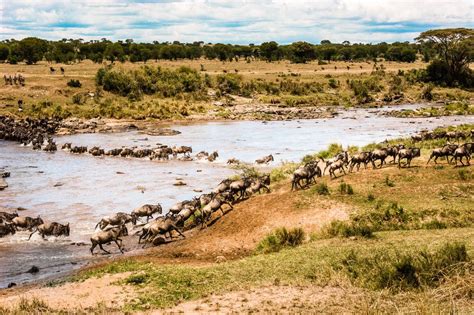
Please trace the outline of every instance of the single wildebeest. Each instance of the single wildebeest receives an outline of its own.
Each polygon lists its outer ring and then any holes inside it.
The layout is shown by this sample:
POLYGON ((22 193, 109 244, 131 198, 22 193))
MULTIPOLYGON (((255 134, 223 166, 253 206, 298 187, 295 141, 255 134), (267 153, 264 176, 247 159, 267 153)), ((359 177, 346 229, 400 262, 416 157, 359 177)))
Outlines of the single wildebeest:
POLYGON ((251 180, 252 181, 251 186, 247 188, 246 193, 250 195, 252 194, 259 193, 262 189, 266 191, 268 194, 270 191, 268 185, 270 185, 270 176, 268 175, 264 175, 251 180))
POLYGON ((51 139, 49 139, 48 142, 49 143, 45 146, 43 150, 47 152, 53 152, 57 151, 57 146, 55 142, 51 139))
POLYGON ((466 159, 467 165, 470 165, 470 160, 473 148, 474 148, 474 144, 472 143, 465 143, 460 146, 453 152, 451 162, 451 164, 454 159, 454 164, 457 165, 458 158, 462 165, 465 165, 462 160, 464 158, 466 159))
POLYGON ((324 160, 322 161, 326 163, 326 165, 322 173, 324 176, 326 169, 327 169, 331 166, 330 165, 338 161, 343 161, 343 164, 348 164, 349 162, 349 156, 347 151, 342 151, 344 152, 339 153, 335 156, 332 158, 325 161, 324 160))
POLYGON ((170 208, 168 214, 175 215, 179 213, 180 211, 186 207, 193 207, 197 206, 198 202, 197 198, 192 200, 186 200, 178 202, 170 208))
POLYGON ((350 161, 349 172, 352 172, 355 165, 357 167, 357 171, 359 171, 360 167, 360 164, 363 163, 365 169, 367 168, 367 164, 371 161, 372 153, 367 151, 363 151, 365 152, 361 152, 357 153, 351 157, 350 161))
POLYGON ((223 196, 219 194, 218 194, 213 197, 213 198, 207 205, 200 210, 201 214, 201 228, 203 228, 205 224, 207 228, 207 222, 210 218, 212 214, 213 213, 219 210, 223 211, 222 212, 222 216, 225 215, 224 209, 221 207, 225 204, 229 205, 230 208, 229 211, 233 209, 233 207, 231 203, 223 196))
POLYGON ((66 143, 62 145, 61 149, 64 150, 71 150, 72 146, 72 143, 66 143))
POLYGON ((228 158, 227 164, 239 164, 240 162, 238 159, 234 158, 230 158, 229 160, 228 158))
POLYGON ((381 168, 385 162, 385 161, 389 154, 388 153, 388 149, 386 148, 382 148, 380 149, 376 149, 371 152, 371 160, 373 167, 373 168, 377 168, 375 161, 380 160, 381 164, 380 162, 379 168, 381 168))
POLYGON ((133 150, 129 148, 123 148, 120 154, 121 157, 133 156, 133 150))
POLYGON ((399 151, 400 149, 404 149, 405 147, 405 145, 401 144, 393 146, 387 148, 387 157, 390 156, 393 158, 393 159, 391 163, 396 163, 396 159, 399 151))
POLYGON ((322 173, 321 169, 318 165, 318 161, 311 161, 300 167, 294 171, 292 178, 292 186, 291 190, 295 190, 298 186, 301 190, 303 187, 301 181, 306 180, 305 187, 309 185, 313 181, 315 181, 315 177, 321 177, 322 173))
POLYGON ((165 218, 161 218, 150 223, 147 227, 146 231, 144 230, 142 234, 139 238, 139 244, 143 238, 145 243, 149 242, 153 243, 154 239, 160 235, 164 235, 166 239, 166 234, 168 233, 170 238, 172 238, 172 231, 176 231, 180 236, 185 237, 176 225, 174 220, 169 217, 165 218))
POLYGON ((100 220, 95 227, 95 228, 99 227, 103 231, 107 226, 111 225, 112 226, 124 225, 131 222, 134 226, 136 223, 137 216, 122 212, 119 212, 115 214, 114 215, 105 217, 100 220))
POLYGON ((416 157, 420 157, 420 155, 421 153, 419 148, 408 148, 406 149, 401 149, 398 153, 398 167, 401 168, 401 160, 403 159, 407 159, 407 161, 406 166, 410 167, 412 159, 416 157))
POLYGON ((93 147, 88 150, 88 153, 94 156, 100 156, 105 154, 104 150, 97 146, 95 146, 93 147))
POLYGON ((196 158, 199 159, 203 159, 208 157, 209 155, 209 153, 205 151, 200 151, 200 152, 196 154, 196 158))
POLYGON ((246 193, 246 189, 251 186, 252 181, 248 178, 244 177, 244 178, 231 182, 229 186, 230 193, 234 201, 238 193, 238 200, 245 198, 246 193))
POLYGON ((218 156, 219 156, 217 151, 215 151, 211 153, 207 158, 208 161, 211 162, 215 161, 218 156))
POLYGON ((184 155, 189 157, 192 152, 192 147, 186 146, 181 146, 177 147, 175 145, 172 149, 173 155, 175 157, 179 154, 184 154, 184 155))
POLYGON ((79 154, 86 153, 87 151, 87 146, 75 146, 70 149, 71 154, 72 153, 79 154))
POLYGON ((114 149, 108 150, 105 154, 105 155, 112 156, 117 156, 121 154, 122 150, 121 148, 116 148, 118 149, 114 149))
POLYGON ((335 171, 338 170, 342 171, 345 175, 346 173, 344 167, 344 161, 342 160, 340 160, 333 163, 329 166, 329 173, 331 178, 336 178, 335 171))
POLYGON ((137 217, 135 218, 146 217, 147 219, 147 223, 151 217, 152 218, 153 218, 153 214, 158 213, 158 214, 162 214, 162 208, 160 204, 154 205, 146 204, 132 211, 131 215, 137 217))
POLYGON ((232 182, 232 180, 230 179, 224 179, 224 180, 220 182, 218 186, 212 191, 215 193, 221 193, 226 191, 230 189, 230 187, 229 187, 232 182))
POLYGON ((449 164, 449 160, 448 157, 453 155, 454 151, 458 148, 458 145, 454 144, 447 144, 442 147, 433 149, 428 161, 427 160, 427 165, 431 160, 433 157, 434 159, 435 164, 437 164, 437 159, 441 157, 446 157, 446 160, 449 164))
POLYGON ((65 75, 63 74, 65 74, 65 69, 62 67, 60 67, 61 74, 65 75))
POLYGON ((55 73, 56 69, 52 67, 50 67, 50 70, 51 74, 55 73))
POLYGON ((122 254, 123 252, 122 241, 121 236, 128 236, 128 231, 125 225, 120 225, 122 226, 112 227, 104 231, 97 232, 92 236, 90 240, 92 245, 90 249, 91 254, 93 254, 93 251, 98 244, 101 250, 108 254, 111 252, 106 251, 102 246, 103 244, 107 244, 112 242, 116 243, 122 254), (119 243, 120 240, 120 245, 119 243))
POLYGON ((274 161, 274 158, 272 154, 269 155, 264 157, 260 159, 255 160, 256 163, 259 164, 268 164, 272 161, 274 161))
POLYGON ((16 229, 21 228, 31 230, 41 224, 45 223, 44 222, 39 216, 36 218, 19 216, 12 219, 12 223, 14 224, 16 229))
POLYGON ((50 223, 46 223, 38 225, 35 231, 32 232, 29 237, 28 240, 30 240, 33 234, 37 232, 40 234, 43 239, 45 239, 45 236, 53 236, 57 237, 62 235, 67 236, 69 236, 70 232, 70 228, 69 223, 65 225, 56 222, 52 222, 50 223))
POLYGON ((15 228, 13 224, 8 222, 3 222, 5 223, 0 223, 0 237, 2 237, 6 236, 10 234, 12 235, 16 233, 16 232, 15 228))
POLYGON ((0 219, 3 219, 5 221, 11 221, 16 217, 18 217, 18 213, 16 212, 12 213, 4 212, 0 212, 0 219))

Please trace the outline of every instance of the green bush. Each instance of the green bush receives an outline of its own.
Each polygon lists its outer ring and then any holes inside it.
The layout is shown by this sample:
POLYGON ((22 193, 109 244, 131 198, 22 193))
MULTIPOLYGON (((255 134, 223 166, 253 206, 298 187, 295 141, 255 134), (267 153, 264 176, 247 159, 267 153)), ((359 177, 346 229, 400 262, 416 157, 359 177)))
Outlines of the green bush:
POLYGON ((317 194, 322 195, 329 195, 330 193, 329 188, 326 183, 320 183, 313 187, 312 190, 314 189, 315 190, 317 194))
POLYGON ((370 238, 374 236, 373 235, 374 229, 370 226, 364 223, 354 222, 350 222, 335 220, 328 225, 324 227, 322 232, 324 236, 335 237, 339 236, 340 237, 347 237, 358 236, 366 238, 370 238))
POLYGON ((68 81, 67 84, 69 87, 80 88, 82 85, 80 81, 78 80, 72 79, 68 81))
POLYGON ((444 279, 455 273, 462 272, 466 269, 463 264, 470 262, 470 258, 467 253, 465 244, 454 242, 456 243, 447 243, 441 247, 431 252, 424 250, 418 252, 406 253, 395 251, 385 251, 378 252, 370 256, 363 257, 354 251, 349 252, 339 263, 334 265, 335 268, 344 270, 351 280, 357 284, 370 289, 389 289, 395 291, 400 291, 408 289, 416 289, 425 286, 437 286, 444 279))
POLYGON ((221 93, 222 94, 239 94, 241 90, 242 78, 242 76, 237 74, 221 74, 223 75, 219 75, 216 77, 217 83, 217 88, 221 93))
POLYGON ((353 195, 354 193, 353 189, 351 185, 344 182, 341 182, 339 186, 339 192, 342 194, 353 195))
POLYGON ((305 233, 303 229, 299 228, 295 228, 288 230, 285 227, 277 229, 273 232, 265 237, 257 246, 256 251, 258 253, 268 253, 277 252, 286 247, 295 247, 302 244, 305 238, 305 233))

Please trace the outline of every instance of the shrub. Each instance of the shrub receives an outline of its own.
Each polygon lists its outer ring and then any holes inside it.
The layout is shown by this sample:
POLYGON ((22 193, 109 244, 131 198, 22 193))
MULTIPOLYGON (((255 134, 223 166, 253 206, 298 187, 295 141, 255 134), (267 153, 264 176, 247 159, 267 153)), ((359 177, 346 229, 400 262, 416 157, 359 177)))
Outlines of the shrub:
POLYGON ((384 182, 386 186, 390 187, 394 187, 395 185, 394 181, 390 179, 388 175, 385 178, 384 182))
POLYGON ((256 251, 259 253, 268 253, 277 252, 286 247, 295 247, 302 244, 305 238, 305 233, 303 229, 299 228, 294 228, 288 231, 285 227, 277 229, 273 232, 265 237, 257 246, 256 251))
POLYGON ((373 255, 364 257, 352 250, 341 260, 340 264, 333 266, 337 269, 341 269, 346 272, 353 281, 365 287, 372 289, 389 289, 395 291, 400 291, 408 289, 415 289, 424 286, 437 286, 444 279, 457 272, 462 272, 464 268, 463 264, 470 261, 465 244, 454 242, 456 243, 447 243, 441 247, 431 252, 424 250, 408 253, 401 253, 398 251, 390 251, 385 250, 378 252, 373 255))
POLYGON ((354 193, 352 186, 349 184, 344 183, 346 182, 341 182, 339 186, 339 192, 342 194, 353 195, 354 193))
POLYGON ((338 88, 339 86, 339 81, 336 80, 332 78, 330 79, 329 79, 328 83, 329 87, 333 88, 334 89, 338 88))
POLYGON ((323 235, 331 237, 337 237, 335 236, 344 237, 360 236, 362 237, 369 238, 373 237, 374 228, 364 223, 354 222, 347 222, 338 220, 334 220, 328 225, 323 229, 323 235))
POLYGON ((463 169, 459 170, 458 171, 458 178, 461 180, 465 181, 471 178, 471 174, 470 171, 463 169))
POLYGON ((223 75, 218 75, 216 79, 217 81, 217 88, 222 94, 226 94, 228 93, 232 94, 236 94, 240 93, 242 80, 242 76, 237 74, 221 74, 223 75))
POLYGON ((421 98, 426 100, 431 101, 433 100, 433 96, 432 92, 434 87, 432 84, 427 84, 423 89, 421 96, 421 98))
POLYGON ((79 93, 72 95, 72 100, 73 104, 81 105, 82 104, 85 102, 84 95, 80 93, 79 93))
POLYGON ((315 191, 320 195, 329 195, 330 193, 329 189, 326 183, 319 183, 318 185, 314 186, 315 191))
POLYGON ((67 84, 69 87, 80 88, 82 85, 80 81, 78 80, 72 79, 68 81, 67 84))
POLYGON ((371 193, 369 193, 367 197, 367 201, 371 202, 375 200, 375 196, 371 193))

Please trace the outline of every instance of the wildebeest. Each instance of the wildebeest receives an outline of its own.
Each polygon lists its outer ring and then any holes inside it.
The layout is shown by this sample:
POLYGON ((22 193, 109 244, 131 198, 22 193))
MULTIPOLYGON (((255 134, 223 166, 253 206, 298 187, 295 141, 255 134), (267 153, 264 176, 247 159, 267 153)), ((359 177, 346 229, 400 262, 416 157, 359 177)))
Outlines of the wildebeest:
POLYGON ((99 227, 102 230, 109 226, 113 226, 124 225, 131 222, 131 223, 135 225, 136 223, 137 218, 135 215, 122 212, 119 212, 115 214, 114 215, 105 217, 100 220, 95 227, 95 228, 99 227))
POLYGON ((457 165, 458 158, 462 165, 465 165, 462 160, 464 158, 466 159, 467 165, 470 165, 470 160, 472 152, 474 148, 474 143, 465 143, 460 146, 453 152, 451 162, 454 160, 454 164, 457 165))
POLYGON ((133 150, 129 148, 123 148, 121 152, 120 151, 120 156, 122 157, 133 156, 133 150))
POLYGON ((65 74, 65 69, 62 67, 60 67, 61 74, 65 75, 63 74, 65 74))
POLYGON ((229 187, 232 182, 232 180, 230 179, 223 179, 213 191, 215 193, 221 193, 226 191, 229 190, 229 187))
POLYGON ((12 213, 6 212, 0 212, 0 219, 1 219, 5 221, 12 221, 14 218, 18 217, 18 213, 16 212, 12 213))
POLYGON ((184 155, 189 157, 192 152, 192 147, 186 146, 174 146, 172 149, 173 156, 175 157, 179 154, 184 154, 184 155))
POLYGON ((251 180, 252 182, 249 188, 247 188, 247 194, 254 194, 258 192, 259 194, 262 189, 266 191, 269 194, 270 190, 268 186, 270 185, 270 176, 268 175, 264 175, 251 180))
POLYGON ((61 148, 63 150, 71 150, 72 146, 72 143, 64 143, 61 148))
POLYGON ((121 154, 122 150, 122 148, 116 148, 118 149, 114 149, 108 150, 105 154, 105 155, 112 156, 117 156, 121 154))
POLYGON ((211 153, 207 158, 208 161, 211 162, 215 161, 216 159, 219 155, 217 151, 215 151, 211 153))
POLYGON ((44 148, 43 150, 47 152, 53 152, 57 151, 57 147, 55 142, 51 139, 48 139, 48 143, 44 148))
POLYGON ((10 234, 12 235, 16 233, 16 230, 14 224, 9 222, 2 222, 4 223, 0 223, 0 237, 2 237, 6 236, 10 234))
POLYGON ((272 154, 269 155, 259 159, 257 159, 254 161, 258 164, 268 164, 272 161, 274 161, 274 158, 272 154))
POLYGON ((101 147, 95 146, 88 150, 89 154, 90 154, 94 156, 101 156, 105 154, 105 153, 104 149, 99 148, 101 147))
POLYGON ((17 230, 19 228, 27 229, 31 231, 34 228, 41 224, 45 223, 44 222, 39 216, 35 218, 19 216, 12 219, 12 222, 17 230))
POLYGON ((65 225, 55 222, 50 222, 52 223, 44 223, 37 226, 35 231, 32 232, 29 237, 28 240, 30 240, 33 234, 37 232, 40 234, 43 239, 45 239, 45 236, 52 236, 50 235, 57 237, 62 235, 67 236, 69 236, 70 232, 70 228, 69 223, 65 225))
POLYGON ((345 175, 346 173, 344 167, 344 162, 343 160, 339 160, 329 165, 329 173, 331 178, 336 178, 335 171, 338 170, 342 171, 345 175))
POLYGON ((222 206, 226 203, 230 208, 231 211, 233 208, 232 204, 223 196, 220 194, 216 194, 209 203, 200 210, 201 214, 201 228, 203 228, 205 224, 207 227, 207 222, 210 218, 212 214, 213 213, 219 210, 221 210, 223 215, 225 214, 224 210, 222 206))
POLYGON ((242 199, 245 198, 246 193, 246 189, 252 184, 251 180, 249 178, 243 177, 244 178, 237 180, 233 181, 229 184, 230 196, 231 194, 233 200, 235 200, 235 195, 236 197, 238 193, 238 199, 242 199))
POLYGON ((90 239, 92 245, 90 249, 91 255, 98 244, 100 249, 106 253, 111 254, 102 247, 103 244, 108 244, 112 242, 116 243, 122 254, 123 252, 122 241, 121 236, 128 236, 128 231, 125 225, 114 227, 108 229, 104 231, 100 231, 94 234, 90 239), (119 243, 120 240, 120 245, 119 243))
POLYGON ((446 157, 446 160, 449 164, 449 160, 448 157, 453 155, 454 151, 458 148, 458 145, 454 144, 450 144, 448 143, 442 147, 433 149, 428 161, 427 160, 427 165, 431 160, 433 157, 434 159, 435 164, 437 164, 437 159, 441 157, 446 157))
POLYGON ((148 222, 150 218, 153 218, 153 214, 158 213, 158 214, 162 214, 162 208, 160 204, 153 205, 147 204, 146 204, 132 211, 131 215, 134 216, 138 218, 142 217, 146 217, 147 221, 148 222))
POLYGON ((325 171, 330 167, 330 165, 338 161, 342 161, 344 165, 349 163, 349 156, 347 151, 344 151, 337 154, 337 155, 332 158, 325 161, 323 160, 326 164, 324 169, 322 173, 324 176, 325 171))
POLYGON ((389 155, 388 149, 386 148, 382 148, 380 149, 376 149, 371 152, 371 161, 374 169, 375 168, 377 167, 375 163, 376 161, 380 160, 381 164, 380 162, 379 168, 381 168, 385 162, 386 159, 389 155))
POLYGON ((419 148, 413 147, 414 148, 401 149, 398 153, 398 167, 401 168, 401 161, 402 159, 406 159, 407 161, 406 166, 409 167, 410 167, 412 159, 416 157, 419 157, 421 153, 419 148))
POLYGON ((229 160, 228 158, 227 164, 239 164, 240 162, 238 159, 234 158, 230 158, 229 160))
POLYGON ((305 180, 306 181, 305 186, 307 186, 313 181, 315 177, 321 177, 322 173, 321 169, 318 165, 318 161, 311 161, 301 166, 297 169, 294 172, 292 178, 292 188, 290 189, 295 190, 298 186, 301 190, 303 187, 301 181, 305 180))
POLYGON ((364 152, 360 152, 353 155, 350 160, 349 165, 349 172, 352 172, 355 165, 357 168, 358 172, 360 168, 360 164, 363 163, 365 169, 367 168, 367 164, 371 161, 371 156, 372 156, 371 152, 365 151, 364 152))
POLYGON ((195 207, 197 204, 199 200, 195 199, 191 200, 186 200, 178 202, 170 208, 168 213, 172 215, 176 215, 177 214, 186 207, 195 207))
POLYGON ((176 231, 177 233, 183 237, 185 237, 183 233, 179 229, 176 225, 174 220, 170 217, 163 217, 165 218, 160 218, 148 224, 142 231, 142 233, 139 238, 139 244, 143 238, 145 243, 149 242, 153 243, 154 239, 163 234, 166 239, 166 235, 168 232, 170 238, 172 238, 172 231, 176 231))
POLYGON ((87 146, 75 146, 70 149, 71 154, 72 153, 79 154, 86 153, 87 151, 87 146))
POLYGON ((56 69, 52 67, 50 67, 50 73, 53 74, 55 73, 56 69))

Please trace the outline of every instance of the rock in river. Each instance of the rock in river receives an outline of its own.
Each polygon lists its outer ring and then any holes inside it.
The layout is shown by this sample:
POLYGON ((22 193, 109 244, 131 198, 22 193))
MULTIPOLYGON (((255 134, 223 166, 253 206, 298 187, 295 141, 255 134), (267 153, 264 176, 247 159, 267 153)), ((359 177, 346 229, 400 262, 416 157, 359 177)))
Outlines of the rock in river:
POLYGON ((0 190, 3 190, 8 187, 8 185, 6 181, 2 178, 0 178, 0 190))

